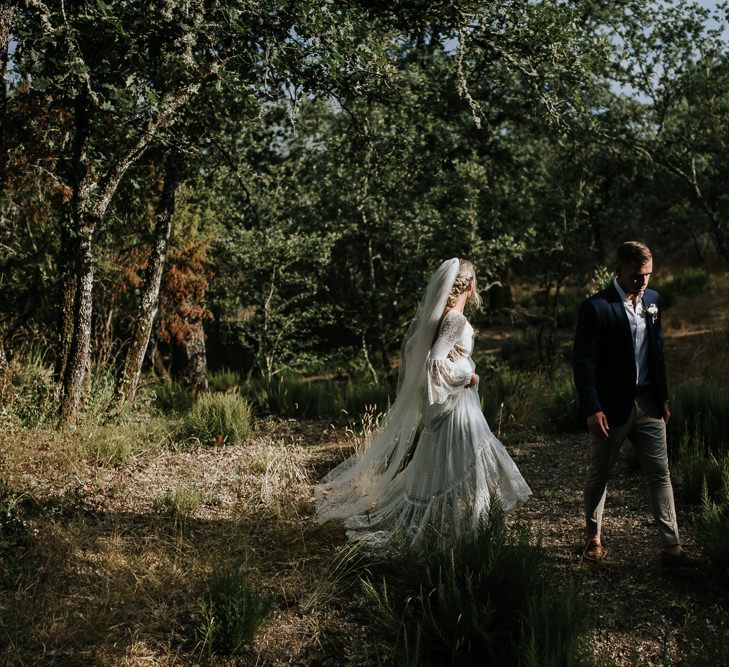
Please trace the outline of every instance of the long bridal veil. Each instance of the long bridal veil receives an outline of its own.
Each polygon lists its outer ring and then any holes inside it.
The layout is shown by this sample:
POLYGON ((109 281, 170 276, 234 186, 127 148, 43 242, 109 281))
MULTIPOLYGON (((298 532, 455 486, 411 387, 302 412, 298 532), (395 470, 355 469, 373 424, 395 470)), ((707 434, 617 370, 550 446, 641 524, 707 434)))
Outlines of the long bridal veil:
POLYGON ((384 497, 390 497, 397 492, 396 476, 411 448, 421 417, 426 379, 426 361, 451 289, 459 268, 459 260, 455 258, 444 261, 431 277, 414 319, 411 323, 403 340, 396 398, 379 428, 375 430, 360 452, 355 453, 331 471, 316 489, 317 520, 322 523, 332 519, 343 519, 372 511, 384 497))

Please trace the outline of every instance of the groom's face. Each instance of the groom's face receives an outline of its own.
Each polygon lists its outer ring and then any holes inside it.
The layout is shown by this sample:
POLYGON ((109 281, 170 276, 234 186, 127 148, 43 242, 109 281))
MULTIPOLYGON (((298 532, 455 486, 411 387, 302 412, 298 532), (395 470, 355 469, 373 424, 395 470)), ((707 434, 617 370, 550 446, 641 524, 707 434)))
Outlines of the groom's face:
POLYGON ((648 284, 652 271, 652 260, 648 260, 645 264, 631 263, 619 268, 617 279, 621 287, 627 294, 641 298, 648 284))

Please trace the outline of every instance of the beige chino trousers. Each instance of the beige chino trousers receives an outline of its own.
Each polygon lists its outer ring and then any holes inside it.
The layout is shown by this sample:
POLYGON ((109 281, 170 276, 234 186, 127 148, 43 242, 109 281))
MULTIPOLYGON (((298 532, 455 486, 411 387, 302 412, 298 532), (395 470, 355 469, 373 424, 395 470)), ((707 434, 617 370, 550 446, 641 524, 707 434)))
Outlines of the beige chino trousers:
POLYGON ((673 491, 670 478, 667 455, 666 428, 652 392, 639 389, 630 417, 625 424, 619 427, 610 426, 608 439, 604 439, 591 434, 590 439, 589 464, 584 491, 587 535, 601 534, 607 483, 617 458, 621 445, 628 438, 636 449, 642 469, 646 477, 651 508, 659 529, 660 538, 664 547, 680 544, 676 516, 673 491))

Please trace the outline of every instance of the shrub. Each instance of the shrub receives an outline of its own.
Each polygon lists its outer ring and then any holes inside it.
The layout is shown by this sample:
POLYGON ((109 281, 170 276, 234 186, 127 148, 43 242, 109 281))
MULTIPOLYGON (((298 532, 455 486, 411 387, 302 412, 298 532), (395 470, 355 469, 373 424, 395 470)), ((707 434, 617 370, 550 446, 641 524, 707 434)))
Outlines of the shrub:
POLYGON ((188 411, 192 406, 194 400, 189 391, 182 385, 173 381, 166 381, 158 384, 153 390, 155 403, 158 409, 166 414, 182 414, 188 411))
POLYGON ((515 411, 522 413, 526 403, 530 401, 530 388, 532 381, 528 374, 522 371, 513 370, 504 364, 497 364, 480 376, 479 390, 482 410, 494 432, 500 431, 502 426, 511 416, 515 416, 515 411))
POLYGON ((715 456, 706 445, 700 434, 690 435, 687 430, 681 438, 678 448, 673 457, 672 468, 672 476, 681 491, 683 497, 689 502, 697 503, 701 501, 703 488, 705 485, 709 499, 715 499, 719 497, 722 489, 724 476, 729 473, 729 452, 715 456))
POLYGON ((697 296, 706 288, 709 282, 709 276, 703 269, 693 269, 673 277, 655 288, 658 290, 661 296, 661 304, 664 308, 668 308, 675 304, 676 298, 678 295, 689 297, 697 296))
POLYGON ((584 428, 585 423, 580 414, 576 387, 573 380, 571 372, 567 369, 561 369, 546 380, 546 386, 543 393, 544 399, 541 410, 541 420, 543 424, 557 431, 578 431, 584 428))
POLYGON ((697 524, 697 533, 706 554, 725 580, 729 583, 729 465, 725 465, 722 472, 722 484, 719 496, 716 502, 710 499, 707 487, 704 485, 702 496, 702 508, 701 515, 697 524))
POLYGON ((199 508, 203 501, 203 495, 201 491, 195 487, 178 487, 173 491, 167 491, 160 497, 155 500, 155 506, 157 510, 164 514, 179 519, 185 519, 189 517, 199 508))
POLYGON ((45 364, 39 353, 30 352, 18 354, 10 364, 10 386, 8 390, 7 409, 8 413, 14 415, 23 427, 32 428, 55 422, 58 407, 57 390, 53 380, 53 371, 51 367, 45 364))
POLYGON ((291 375, 281 375, 270 380, 258 379, 245 386, 242 391, 262 413, 286 417, 305 419, 334 419, 346 415, 357 418, 363 415, 369 405, 376 405, 383 411, 389 403, 389 392, 387 386, 352 381, 345 383, 333 381, 306 381, 291 375))
POLYGON ((209 389, 212 391, 224 392, 236 389, 242 385, 242 379, 240 373, 231 369, 223 368, 209 374, 208 378, 209 384, 209 389))
POLYGON ((528 612, 524 621, 523 640, 519 645, 520 663, 526 667, 567 667, 590 664, 592 661, 585 651, 582 639, 591 628, 590 618, 573 582, 569 582, 566 586, 555 591, 543 585, 530 596, 528 612))
POLYGON ((539 357, 538 330, 534 327, 530 326, 523 330, 518 331, 507 339, 502 346, 502 357, 508 362, 511 367, 521 369, 528 369, 537 367, 542 360, 539 357))
POLYGON ((248 400, 236 394, 207 393, 198 396, 192 407, 183 420, 182 433, 188 437, 197 438, 202 444, 236 444, 242 442, 250 431, 251 415, 251 407, 248 400))
POLYGON ((414 552, 407 548, 397 551, 389 561, 373 566, 364 590, 371 603, 367 607, 374 623, 397 655, 396 664, 418 664, 422 661, 437 664, 514 664, 533 655, 536 664, 573 665, 580 663, 576 651, 579 637, 589 626, 585 605, 569 587, 555 596, 547 587, 542 549, 533 543, 525 526, 506 527, 502 508, 495 501, 477 528, 450 549, 433 540, 422 552, 414 552))
POLYGON ((697 438, 701 440, 708 451, 717 456, 729 451, 729 440, 726 435, 729 431, 729 388, 710 384, 690 383, 678 387, 672 393, 670 406, 672 414, 669 431, 671 453, 675 454, 684 435, 688 432, 692 446, 697 438))
POLYGON ((164 417, 145 417, 139 420, 119 420, 106 424, 87 424, 78 436, 83 448, 86 458, 100 466, 120 466, 134 457, 149 451, 161 449, 170 444, 174 429, 164 417))
POLYGON ((257 592, 240 566, 224 566, 212 572, 207 583, 207 589, 200 603, 201 622, 196 632, 202 652, 210 656, 216 653, 232 653, 238 651, 252 641, 258 629, 267 617, 269 605, 257 592))

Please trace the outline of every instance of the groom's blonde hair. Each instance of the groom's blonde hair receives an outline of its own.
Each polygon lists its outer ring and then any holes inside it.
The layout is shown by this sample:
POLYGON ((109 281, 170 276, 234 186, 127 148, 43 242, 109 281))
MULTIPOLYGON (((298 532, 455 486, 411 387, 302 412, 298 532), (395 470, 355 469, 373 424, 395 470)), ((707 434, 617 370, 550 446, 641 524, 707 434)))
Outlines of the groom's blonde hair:
POLYGON ((627 241, 620 245, 617 250, 616 257, 616 267, 618 271, 623 268, 627 268, 633 265, 642 266, 652 259, 652 253, 646 244, 638 241, 627 241))

